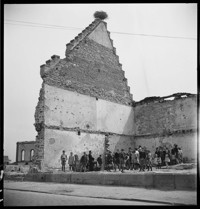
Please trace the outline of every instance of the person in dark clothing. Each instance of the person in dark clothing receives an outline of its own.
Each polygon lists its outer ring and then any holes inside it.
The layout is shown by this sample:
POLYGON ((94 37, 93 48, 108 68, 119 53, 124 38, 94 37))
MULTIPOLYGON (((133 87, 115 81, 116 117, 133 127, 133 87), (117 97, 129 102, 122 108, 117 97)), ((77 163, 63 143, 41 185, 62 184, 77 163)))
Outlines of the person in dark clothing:
POLYGON ((175 159, 177 165, 179 163, 178 158, 178 146, 179 145, 175 144, 174 145, 175 159))
POLYGON ((97 159, 98 167, 100 171, 102 164, 102 158, 100 154, 99 157, 97 159))
POLYGON ((94 169, 94 158, 92 156, 92 152, 90 149, 89 153, 88 157, 89 157, 88 165, 89 167, 89 171, 93 171, 94 169))
POLYGON ((160 153, 161 161, 161 165, 164 166, 165 164, 165 160, 166 148, 164 147, 160 147, 160 153))
POLYGON ((174 146, 171 150, 171 165, 175 165, 176 163, 175 155, 175 151, 174 146))
POLYGON ((145 164, 144 168, 147 169, 148 169, 147 164, 147 158, 146 158, 148 154, 148 151, 146 147, 144 146, 143 148, 145 153, 145 157, 146 155, 144 163, 145 164))
POLYGON ((120 168, 121 172, 123 173, 124 172, 125 162, 125 156, 124 149, 121 149, 121 152, 119 154, 120 168))
POLYGON ((157 155, 158 162, 157 167, 159 169, 161 169, 162 163, 162 161, 161 156, 163 159, 163 150, 161 146, 159 146, 157 152, 156 151, 157 155))
POLYGON ((132 170, 133 169, 132 158, 132 150, 130 146, 127 154, 128 157, 127 162, 127 169, 130 170, 128 169, 132 170))
POLYGON ((116 172, 117 166, 120 171, 120 165, 119 154, 119 150, 118 148, 116 152, 115 152, 113 157, 114 169, 116 172))
POLYGON ((75 158, 74 163, 74 171, 80 171, 80 167, 78 166, 80 166, 80 162, 77 154, 75 154, 74 157, 75 158))
POLYGON ((107 171, 111 171, 113 161, 111 153, 111 151, 109 151, 106 155, 106 161, 105 159, 106 165, 106 169, 107 171))
POLYGON ((86 167, 88 163, 88 159, 85 151, 82 157, 81 156, 80 163, 81 165, 80 168, 81 166, 80 171, 82 172, 86 172, 86 167))
POLYGON ((140 167, 140 169, 139 171, 146 171, 144 170, 145 168, 145 162, 146 154, 144 150, 144 148, 141 148, 139 152, 140 167))
POLYGON ((171 157, 172 165, 178 164, 178 147, 175 143, 174 146, 171 151, 171 157))
POLYGON ((158 147, 156 147, 155 155, 156 153, 157 155, 157 157, 162 157, 160 155, 160 151, 158 147))

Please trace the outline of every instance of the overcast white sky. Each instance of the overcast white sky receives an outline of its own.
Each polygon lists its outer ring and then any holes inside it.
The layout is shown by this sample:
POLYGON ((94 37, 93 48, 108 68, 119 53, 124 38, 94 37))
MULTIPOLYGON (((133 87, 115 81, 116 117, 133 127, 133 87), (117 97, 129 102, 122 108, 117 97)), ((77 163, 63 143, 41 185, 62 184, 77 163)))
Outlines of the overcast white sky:
POLYGON ((108 29, 111 33, 111 37, 118 56, 128 82, 134 100, 138 101, 150 96, 165 96, 179 92, 197 93, 197 40, 193 39, 169 38, 135 35, 119 34, 114 32, 180 37, 193 38, 197 38, 197 4, 165 4, 162 3, 158 4, 9 4, 4 6, 4 155, 8 155, 11 160, 15 162, 16 152, 16 141, 34 141, 37 134, 34 127, 34 118, 35 108, 37 104, 42 81, 40 77, 40 66, 54 54, 58 55, 63 59, 65 55, 66 44, 71 40, 94 20, 93 15, 95 11, 104 10, 110 17, 106 20, 108 29), (59 29, 43 27, 39 27, 35 24, 24 24, 16 21, 20 21, 79 28, 83 29, 59 29))

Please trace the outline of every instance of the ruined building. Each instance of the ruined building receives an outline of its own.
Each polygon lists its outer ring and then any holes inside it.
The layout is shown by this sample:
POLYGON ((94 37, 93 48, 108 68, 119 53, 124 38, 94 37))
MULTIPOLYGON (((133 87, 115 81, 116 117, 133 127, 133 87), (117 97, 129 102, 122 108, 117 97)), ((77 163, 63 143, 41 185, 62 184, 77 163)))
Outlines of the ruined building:
POLYGON ((35 141, 25 141, 21 142, 17 142, 16 151, 16 163, 19 164, 29 164, 33 162, 34 155, 35 149, 35 141))
POLYGON ((42 168, 56 168, 60 167, 60 156, 64 149, 68 155, 71 151, 81 156, 84 151, 92 150, 95 159, 98 155, 103 153, 104 141, 106 133, 110 135, 110 151, 123 148, 128 151, 128 147, 134 147, 140 145, 145 146, 153 152, 157 146, 164 144, 170 148, 175 142, 182 147, 184 155, 191 159, 196 159, 196 148, 195 144, 197 139, 196 135, 197 127, 196 122, 197 110, 196 112, 197 102, 196 95, 190 94, 177 94, 167 97, 158 97, 148 98, 138 102, 134 102, 121 65, 111 38, 110 34, 107 30, 107 24, 102 20, 97 18, 86 28, 71 41, 66 46, 66 57, 62 59, 58 56, 54 54, 45 64, 41 66, 40 73, 43 80, 42 86, 35 114, 35 128, 38 133, 35 143, 35 155, 36 163, 42 168), (167 100, 174 96, 174 100, 167 100))

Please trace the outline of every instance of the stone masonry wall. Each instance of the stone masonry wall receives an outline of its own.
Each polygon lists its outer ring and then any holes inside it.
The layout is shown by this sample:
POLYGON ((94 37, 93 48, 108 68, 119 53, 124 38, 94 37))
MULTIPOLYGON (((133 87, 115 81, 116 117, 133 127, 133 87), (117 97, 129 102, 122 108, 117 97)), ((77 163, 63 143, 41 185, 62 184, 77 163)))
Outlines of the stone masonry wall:
POLYGON ((189 161, 193 161, 197 159, 197 99, 196 95, 189 94, 182 97, 178 94, 174 94, 175 98, 171 100, 166 100, 171 98, 170 96, 161 98, 160 97, 154 98, 149 98, 139 102, 135 104, 134 111, 134 115, 135 133, 134 138, 135 146, 138 147, 139 145, 146 146, 154 154, 156 147, 165 145, 170 149, 176 144, 183 149, 183 157, 189 161))
POLYGON ((195 129, 197 128, 197 99, 195 95, 188 97, 184 97, 179 99, 150 102, 150 103, 139 104, 134 107, 135 119, 134 117, 135 123, 135 135, 144 135, 159 134, 163 134, 177 131, 195 129))

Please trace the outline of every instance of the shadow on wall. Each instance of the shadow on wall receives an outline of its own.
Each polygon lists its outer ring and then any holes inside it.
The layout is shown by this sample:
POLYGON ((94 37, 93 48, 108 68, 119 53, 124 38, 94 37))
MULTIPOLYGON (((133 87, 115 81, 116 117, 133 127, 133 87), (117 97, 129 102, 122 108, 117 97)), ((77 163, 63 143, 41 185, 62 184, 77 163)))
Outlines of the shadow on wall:
POLYGON ((133 114, 131 113, 128 118, 125 125, 124 126, 124 130, 122 134, 123 135, 111 135, 109 139, 110 143, 110 151, 115 152, 118 148, 119 150, 124 149, 126 153, 128 150, 130 146, 133 150, 135 147, 135 143, 133 135, 134 135, 134 121, 133 114), (132 135, 127 135, 127 130, 130 130, 130 127, 132 130, 132 135))
POLYGON ((88 154, 91 149, 92 153, 92 154, 94 158, 96 158, 101 154, 103 153, 103 149, 104 135, 100 134, 99 134, 81 133, 80 137, 81 138, 79 143, 73 148, 72 149, 74 154, 77 154, 79 156, 79 160, 83 154, 83 152, 86 152, 88 154), (83 137, 81 137, 82 134, 83 137))

